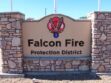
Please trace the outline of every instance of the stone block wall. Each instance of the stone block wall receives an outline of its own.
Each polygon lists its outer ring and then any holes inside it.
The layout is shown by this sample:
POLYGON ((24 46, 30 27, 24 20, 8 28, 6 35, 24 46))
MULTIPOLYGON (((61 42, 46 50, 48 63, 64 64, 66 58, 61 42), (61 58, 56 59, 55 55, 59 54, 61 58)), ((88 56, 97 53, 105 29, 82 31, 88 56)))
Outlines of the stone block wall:
POLYGON ((111 72, 111 12, 95 12, 91 14, 90 18, 92 22, 92 55, 91 53, 92 59, 92 72, 101 73, 106 73, 111 72))
POLYGON ((81 59, 76 60, 78 59, 74 60, 76 59, 64 59, 66 58, 62 59, 58 58, 59 59, 51 59, 49 56, 49 59, 38 59, 40 58, 36 59, 30 59, 30 58, 28 59, 24 59, 24 72, 42 72, 40 71, 44 72, 48 71, 46 72, 80 72, 78 73, 83 72, 89 72, 90 70, 89 65, 90 67, 90 60, 88 58, 81 60, 83 59, 79 60, 81 59))
POLYGON ((1 71, 5 73, 22 73, 23 71, 22 60, 23 62, 23 52, 22 37, 22 22, 24 19, 24 15, 18 12, 8 12, 10 13, 6 12, 8 13, 0 13, 0 61, 2 62, 0 66, 1 67, 1 71))

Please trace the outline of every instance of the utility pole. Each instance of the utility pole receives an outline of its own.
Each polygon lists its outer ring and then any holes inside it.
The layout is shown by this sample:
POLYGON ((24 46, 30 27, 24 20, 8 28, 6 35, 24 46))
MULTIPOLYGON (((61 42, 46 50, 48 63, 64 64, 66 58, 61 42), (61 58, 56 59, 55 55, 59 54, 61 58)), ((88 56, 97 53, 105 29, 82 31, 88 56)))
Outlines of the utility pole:
POLYGON ((47 14, 47 9, 45 7, 45 17, 47 14))
POLYGON ((11 13, 13 10, 13 1, 11 0, 10 1, 11 13))
POLYGON ((98 0, 98 11, 101 11, 101 0, 98 0))
POLYGON ((56 15, 57 11, 57 0, 54 0, 54 12, 56 15))

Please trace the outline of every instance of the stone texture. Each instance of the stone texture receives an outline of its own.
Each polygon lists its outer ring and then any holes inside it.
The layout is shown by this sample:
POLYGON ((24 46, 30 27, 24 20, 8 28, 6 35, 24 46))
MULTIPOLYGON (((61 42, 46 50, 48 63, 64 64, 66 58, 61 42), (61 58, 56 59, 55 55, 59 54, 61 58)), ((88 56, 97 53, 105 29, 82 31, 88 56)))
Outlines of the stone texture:
POLYGON ((12 46, 20 46, 20 38, 14 37, 12 40, 12 46))
POLYGON ((102 51, 108 50, 107 49, 104 45, 102 48, 102 51))
POLYGON ((107 47, 108 48, 106 49, 111 51, 111 45, 108 45, 107 47))
POLYGON ((84 71, 85 71, 89 70, 89 66, 85 65, 81 65, 79 68, 79 70, 84 71))
POLYGON ((1 18, 0 22, 1 21, 8 21, 8 19, 6 18, 1 18))
POLYGON ((60 61, 56 61, 56 65, 61 65, 62 63, 62 61, 58 60, 60 61))
POLYGON ((107 37, 105 37, 107 36, 103 33, 100 38, 101 41, 105 41, 107 37))
POLYGON ((76 71, 74 72, 83 71, 89 71, 90 61, 84 60, 69 60, 71 59, 63 60, 35 60, 29 59, 31 60, 27 59, 24 59, 24 71, 62 71, 60 72, 65 71, 76 71), (73 62, 77 62, 79 64, 74 64, 76 63, 72 64, 73 62))
POLYGON ((98 14, 98 18, 97 16, 98 20, 104 20, 105 19, 105 15, 101 13, 102 14, 98 14))
POLYGON ((9 60, 8 62, 9 68, 13 68, 12 69, 16 68, 16 66, 15 62, 9 60))
POLYGON ((105 66, 102 65, 98 67, 98 71, 101 72, 105 72, 106 71, 105 66))
POLYGON ((42 66, 46 66, 51 62, 49 61, 40 61, 40 65, 42 66))
POLYGON ((106 73, 111 72, 110 60, 111 56, 111 18, 110 20, 111 16, 111 12, 94 12, 91 17, 95 17, 93 18, 91 18, 92 24, 92 55, 91 53, 92 57, 92 72, 100 73, 103 72, 101 73, 106 73), (101 34, 101 36, 98 36, 98 34, 101 34))
POLYGON ((72 65, 79 65, 81 62, 78 60, 76 60, 72 62, 72 65))
POLYGON ((66 63, 65 66, 66 69, 71 69, 71 63, 66 63))
POLYGON ((22 56, 23 58, 22 42, 21 44, 22 38, 22 29, 19 27, 22 27, 21 24, 24 18, 24 17, 23 14, 19 13, 16 13, 12 12, 10 13, 0 13, 0 36, 1 40, 0 41, 1 42, 0 49, 1 47, 3 51, 2 52, 3 62, 2 67, 3 65, 3 69, 2 72, 7 73, 21 73, 23 72, 23 68, 22 61, 23 63, 22 56), (21 18, 22 16, 23 18, 21 18))
POLYGON ((106 28, 111 29, 111 25, 107 25, 109 26, 106 28))
POLYGON ((99 66, 101 64, 96 63, 92 63, 92 69, 96 70, 99 66))
POLYGON ((101 26, 100 29, 101 32, 103 32, 105 28, 104 26, 101 26))

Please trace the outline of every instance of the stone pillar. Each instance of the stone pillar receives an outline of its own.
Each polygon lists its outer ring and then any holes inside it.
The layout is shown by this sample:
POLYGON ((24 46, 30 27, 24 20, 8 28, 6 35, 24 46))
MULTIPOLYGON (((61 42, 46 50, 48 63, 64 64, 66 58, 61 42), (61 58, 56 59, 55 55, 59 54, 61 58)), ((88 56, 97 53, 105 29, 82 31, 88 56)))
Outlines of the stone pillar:
POLYGON ((0 62, 3 62, 1 63, 0 64, 0 69, 2 69, 2 72, 5 73, 11 73, 18 74, 23 72, 22 60, 23 58, 23 53, 22 38, 22 22, 24 19, 24 15, 22 13, 16 12, 8 12, 10 13, 6 12, 8 13, 0 13, 0 62))
POLYGON ((111 72, 111 12, 95 12, 91 14, 90 18, 92 22, 92 72, 101 73, 107 73, 111 72))

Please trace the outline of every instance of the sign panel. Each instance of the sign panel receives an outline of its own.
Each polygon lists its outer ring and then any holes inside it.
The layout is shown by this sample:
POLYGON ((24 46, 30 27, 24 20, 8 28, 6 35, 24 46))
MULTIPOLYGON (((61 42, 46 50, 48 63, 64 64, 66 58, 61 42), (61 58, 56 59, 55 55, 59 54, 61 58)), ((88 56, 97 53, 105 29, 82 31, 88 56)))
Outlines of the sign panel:
POLYGON ((84 55, 82 56, 90 55, 90 50, 91 28, 90 21, 86 20, 80 21, 82 20, 74 20, 68 17, 61 15, 56 16, 52 15, 53 16, 48 16, 38 21, 28 21, 23 23, 23 45, 24 55, 27 56, 27 55, 34 56, 46 55, 51 56, 55 56, 55 55, 59 56, 63 55, 62 56, 68 55, 66 56, 84 55))

